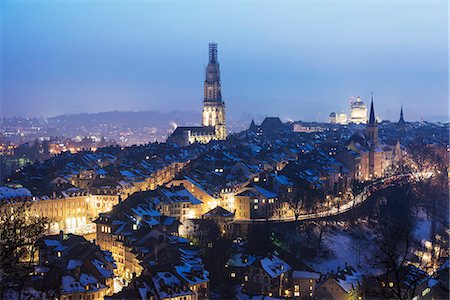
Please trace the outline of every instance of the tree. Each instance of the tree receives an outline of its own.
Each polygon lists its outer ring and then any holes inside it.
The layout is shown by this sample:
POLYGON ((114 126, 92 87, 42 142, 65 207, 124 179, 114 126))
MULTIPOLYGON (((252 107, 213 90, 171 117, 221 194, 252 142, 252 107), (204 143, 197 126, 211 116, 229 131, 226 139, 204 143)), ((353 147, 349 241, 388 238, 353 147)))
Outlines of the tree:
POLYGON ((414 255, 414 250, 417 249, 416 242, 413 237, 414 219, 412 214, 415 206, 415 196, 412 190, 407 186, 387 190, 383 196, 387 199, 380 208, 380 212, 376 228, 376 241, 377 249, 372 262, 374 267, 381 271, 381 275, 375 277, 379 284, 382 288, 378 290, 379 296, 389 299, 411 299, 415 294, 416 289, 421 281, 424 277, 426 266, 423 262, 414 255), (415 261, 415 266, 411 263, 415 261))
POLYGON ((37 249, 35 245, 36 240, 43 235, 50 221, 46 218, 30 215, 30 209, 31 203, 27 201, 12 203, 4 203, 0 204, 0 296, 8 289, 15 289, 20 293, 26 278, 32 269, 37 249))
POLYGON ((211 288, 214 290, 219 291, 221 295, 225 295, 231 298, 234 296, 231 289, 227 288, 226 283, 229 278, 228 274, 225 269, 225 265, 230 255, 232 243, 229 239, 222 237, 218 237, 214 242, 211 248, 205 248, 205 267, 209 272, 210 276, 211 288))
POLYGON ((300 179, 295 185, 291 192, 287 192, 282 195, 282 200, 287 203, 295 218, 295 221, 297 221, 301 214, 306 211, 307 212, 317 209, 318 205, 324 198, 324 194, 321 190, 316 188, 312 188, 308 183, 300 179))

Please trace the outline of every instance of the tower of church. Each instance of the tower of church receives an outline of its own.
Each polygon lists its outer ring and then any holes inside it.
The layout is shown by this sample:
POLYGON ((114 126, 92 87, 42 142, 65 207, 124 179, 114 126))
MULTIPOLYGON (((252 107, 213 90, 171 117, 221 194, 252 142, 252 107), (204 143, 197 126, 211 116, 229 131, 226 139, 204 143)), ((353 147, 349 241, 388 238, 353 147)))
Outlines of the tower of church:
POLYGON ((398 123, 400 125, 404 125, 405 122, 403 112, 403 106, 401 106, 400 115, 400 117, 398 123))
POLYGON ((369 175, 372 179, 381 176, 382 172, 381 152, 377 150, 378 142, 378 125, 375 116, 373 100, 373 92, 371 98, 371 103, 369 119, 366 129, 366 133, 368 141, 369 147, 369 158, 368 167, 369 175))
POLYGON ((371 147, 376 147, 378 143, 378 125, 375 116, 373 100, 373 92, 372 94, 371 101, 370 114, 368 124, 366 129, 366 133, 370 143, 371 147))
POLYGON ((225 104, 222 100, 221 91, 220 75, 219 64, 217 58, 217 44, 213 43, 209 43, 209 62, 206 68, 206 77, 204 83, 204 94, 202 118, 202 122, 203 126, 213 126, 215 129, 215 134, 217 139, 222 140, 226 139, 227 135, 225 109, 225 104))

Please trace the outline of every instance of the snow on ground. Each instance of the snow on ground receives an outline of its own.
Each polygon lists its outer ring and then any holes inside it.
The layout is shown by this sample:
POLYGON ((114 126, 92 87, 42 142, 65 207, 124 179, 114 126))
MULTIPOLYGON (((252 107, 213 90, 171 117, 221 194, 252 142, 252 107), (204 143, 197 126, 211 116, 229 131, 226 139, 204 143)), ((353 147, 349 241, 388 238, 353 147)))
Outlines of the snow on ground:
POLYGON ((415 238, 420 241, 427 240, 431 240, 431 228, 432 224, 431 220, 428 219, 425 212, 421 211, 420 213, 419 211, 417 218, 417 222, 413 233, 415 238))
POLYGON ((324 274, 332 271, 336 271, 339 266, 342 270, 345 266, 345 263, 355 268, 355 270, 363 274, 366 274, 375 271, 373 267, 370 266, 369 259, 375 247, 372 236, 372 234, 367 228, 365 231, 365 240, 350 235, 347 231, 336 229, 329 232, 327 232, 323 239, 323 247, 329 249, 330 253, 330 257, 324 259, 322 258, 318 258, 309 265, 316 271, 324 274))

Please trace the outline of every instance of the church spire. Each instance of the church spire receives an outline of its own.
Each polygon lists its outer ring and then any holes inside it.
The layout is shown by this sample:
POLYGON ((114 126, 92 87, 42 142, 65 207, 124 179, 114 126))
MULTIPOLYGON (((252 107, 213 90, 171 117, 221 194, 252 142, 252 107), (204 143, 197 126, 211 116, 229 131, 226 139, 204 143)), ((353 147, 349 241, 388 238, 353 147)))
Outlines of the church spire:
POLYGON ((404 119, 403 110, 403 105, 401 105, 400 116, 398 123, 399 124, 403 124, 405 123, 404 119))
POLYGON ((371 93, 371 100, 370 115, 368 124, 366 128, 366 132, 369 139, 369 142, 371 147, 375 147, 378 143, 378 125, 375 118, 374 104, 373 101, 373 93, 371 93))
POLYGON ((371 94, 371 104, 370 111, 369 124, 375 124, 376 122, 374 109, 373 100, 373 91, 371 94))

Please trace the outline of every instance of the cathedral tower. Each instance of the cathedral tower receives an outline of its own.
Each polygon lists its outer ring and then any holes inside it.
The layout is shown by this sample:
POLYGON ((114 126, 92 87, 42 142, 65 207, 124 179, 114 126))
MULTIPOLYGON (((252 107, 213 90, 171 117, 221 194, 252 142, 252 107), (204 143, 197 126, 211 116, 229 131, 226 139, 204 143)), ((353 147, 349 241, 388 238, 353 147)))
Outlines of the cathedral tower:
POLYGON ((216 139, 223 140, 227 138, 225 111, 225 104, 222 100, 221 91, 220 75, 219 64, 217 58, 217 44, 213 43, 209 43, 209 62, 206 68, 206 77, 204 83, 204 94, 202 118, 202 122, 203 126, 213 126, 215 129, 216 139))

